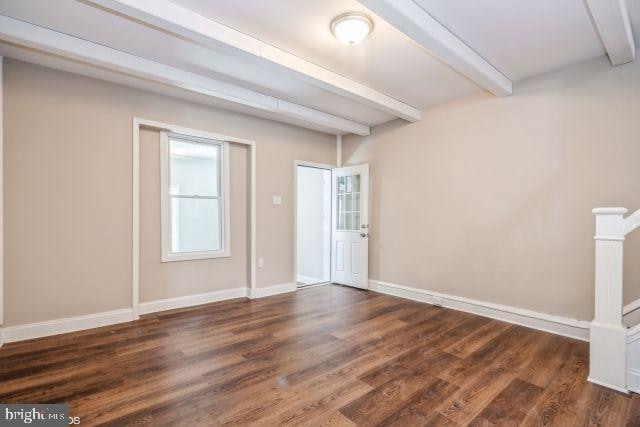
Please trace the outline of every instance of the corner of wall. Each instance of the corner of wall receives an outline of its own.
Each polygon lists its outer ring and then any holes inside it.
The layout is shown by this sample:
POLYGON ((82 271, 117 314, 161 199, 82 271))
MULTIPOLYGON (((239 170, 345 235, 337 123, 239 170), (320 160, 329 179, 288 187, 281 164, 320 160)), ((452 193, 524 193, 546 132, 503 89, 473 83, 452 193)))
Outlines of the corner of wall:
MULTIPOLYGON (((4 204, 3 181, 4 172, 3 167, 3 155, 4 151, 3 144, 3 86, 4 82, 3 65, 3 57, 0 55, 0 325, 4 324, 4 244, 3 225, 4 221, 3 212, 4 214, 3 206, 4 204)), ((0 346, 2 346, 3 341, 1 332, 0 335, 0 346)))

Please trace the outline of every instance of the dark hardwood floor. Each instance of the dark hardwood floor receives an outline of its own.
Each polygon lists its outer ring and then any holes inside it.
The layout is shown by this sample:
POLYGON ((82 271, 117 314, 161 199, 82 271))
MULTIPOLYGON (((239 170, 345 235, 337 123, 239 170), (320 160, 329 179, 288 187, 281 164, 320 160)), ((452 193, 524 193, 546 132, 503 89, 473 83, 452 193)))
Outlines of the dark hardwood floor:
POLYGON ((140 321, 26 342, 9 344, 0 349, 0 403, 69 402, 72 415, 80 417, 82 425, 114 424, 187 425, 364 425, 418 426, 423 425, 567 425, 640 426, 640 396, 627 397, 587 382, 588 347, 586 343, 477 316, 378 294, 333 285, 310 288, 293 293, 256 300, 239 299, 145 316, 140 321))

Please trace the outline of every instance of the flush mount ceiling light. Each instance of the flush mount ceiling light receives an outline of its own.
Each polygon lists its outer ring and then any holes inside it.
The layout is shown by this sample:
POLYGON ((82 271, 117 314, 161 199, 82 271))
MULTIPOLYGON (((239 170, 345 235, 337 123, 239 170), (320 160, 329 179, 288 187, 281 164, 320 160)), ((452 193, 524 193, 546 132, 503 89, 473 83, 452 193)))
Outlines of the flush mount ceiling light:
POLYGON ((349 12, 338 16, 331 22, 331 30, 335 37, 343 44, 349 46, 353 46, 362 42, 369 34, 373 28, 373 24, 370 18, 363 14, 356 12, 349 12))

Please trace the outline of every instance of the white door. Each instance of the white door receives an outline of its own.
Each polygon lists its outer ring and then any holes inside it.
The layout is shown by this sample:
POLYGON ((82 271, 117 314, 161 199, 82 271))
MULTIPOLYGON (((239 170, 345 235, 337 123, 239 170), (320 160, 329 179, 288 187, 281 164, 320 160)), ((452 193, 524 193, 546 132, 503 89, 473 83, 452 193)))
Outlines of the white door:
POLYGON ((333 200, 332 215, 331 281, 337 283, 367 289, 368 285, 368 248, 369 226, 368 218, 369 196, 369 164, 332 169, 332 194, 333 200))

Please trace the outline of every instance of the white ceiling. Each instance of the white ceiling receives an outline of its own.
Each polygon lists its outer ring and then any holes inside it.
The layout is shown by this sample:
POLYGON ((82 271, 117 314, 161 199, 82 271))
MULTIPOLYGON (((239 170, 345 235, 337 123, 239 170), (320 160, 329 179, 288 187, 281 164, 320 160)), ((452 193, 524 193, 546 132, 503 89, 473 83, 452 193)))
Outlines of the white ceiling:
POLYGON ((272 72, 157 30, 120 17, 76 0, 55 0, 55 4, 46 0, 0 0, 0 14, 8 16, 130 53, 165 64, 223 81, 240 85, 269 95, 280 96, 293 102, 302 102, 309 107, 331 112, 349 119, 372 125, 391 120, 392 116, 374 110, 295 80, 280 77, 272 72), (226 70, 231 70, 235 78, 228 75, 226 70))
POLYGON ((640 46, 640 0, 627 0, 626 3, 630 18, 633 32, 635 36, 636 45, 640 46))
MULTIPOLYGON (((175 3, 212 20, 244 33, 416 108, 423 109, 483 90, 474 83, 437 59, 412 40, 354 0, 170 0, 175 3), (346 47, 336 41, 328 28, 332 18, 346 11, 364 11, 374 20, 374 31, 360 46, 346 47)), ((292 77, 225 51, 214 49, 122 15, 97 7, 88 0, 0 0, 0 14, 129 53, 196 74, 233 84, 369 126, 380 124, 395 118, 393 114, 341 95, 339 91, 327 90, 304 79, 292 77)), ((604 54, 604 48, 583 0, 413 0, 424 10, 506 76, 515 81, 604 54)), ((44 61, 44 54, 5 44, 0 41, 0 54, 62 68, 63 59, 54 58, 44 61)), ((634 32, 640 29, 640 0, 627 0, 634 32)), ((104 71, 96 71, 93 75, 112 80, 104 71)), ((135 85, 134 78, 127 77, 128 84, 135 85)), ((75 69, 67 64, 66 69, 75 69)))
POLYGON ((193 10, 211 19, 231 27, 368 86, 409 104, 422 109, 478 91, 478 86, 456 73, 428 54, 416 44, 377 16, 372 16, 375 31, 361 44, 350 48, 337 42, 330 31, 330 23, 335 16, 348 11, 370 12, 355 0, 271 0, 267 1, 245 0, 173 0, 173 2, 193 10))
POLYGON ((429 0, 414 0, 427 12, 456 35, 509 78, 515 81, 601 55, 605 53, 583 0, 429 0))

